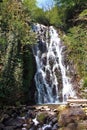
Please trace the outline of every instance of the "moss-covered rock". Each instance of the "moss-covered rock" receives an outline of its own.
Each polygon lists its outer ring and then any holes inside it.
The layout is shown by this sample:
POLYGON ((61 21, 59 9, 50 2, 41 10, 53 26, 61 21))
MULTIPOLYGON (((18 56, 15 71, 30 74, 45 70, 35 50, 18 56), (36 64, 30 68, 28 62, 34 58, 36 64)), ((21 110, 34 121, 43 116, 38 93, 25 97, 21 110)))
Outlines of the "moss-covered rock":
POLYGON ((46 119, 48 115, 46 112, 40 112, 39 114, 38 112, 37 119, 41 124, 45 124, 46 120, 46 119))

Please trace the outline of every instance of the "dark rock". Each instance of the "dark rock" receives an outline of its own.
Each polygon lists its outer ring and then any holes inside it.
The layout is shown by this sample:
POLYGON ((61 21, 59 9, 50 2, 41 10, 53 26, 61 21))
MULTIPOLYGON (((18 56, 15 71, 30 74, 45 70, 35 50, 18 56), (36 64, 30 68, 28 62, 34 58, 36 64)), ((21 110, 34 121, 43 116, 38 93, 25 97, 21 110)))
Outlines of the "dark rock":
POLYGON ((27 109, 30 110, 34 110, 37 109, 33 106, 27 106, 27 109))
POLYGON ((4 125, 7 126, 12 126, 21 127, 23 124, 22 120, 21 120, 17 118, 15 119, 11 118, 9 119, 5 121, 4 120, 4 125))
POLYGON ((1 122, 0 124, 0 130, 3 130, 4 128, 4 126, 1 122))
POLYGON ((46 54, 45 54, 43 55, 42 56, 42 61, 43 65, 46 65, 47 59, 46 54))
POLYGON ((51 121, 50 120, 49 125, 53 126, 53 122, 51 121))
POLYGON ((55 117, 52 119, 51 120, 49 123, 52 127, 54 125, 57 124, 58 120, 58 119, 55 117))
POLYGON ((40 40, 38 41, 39 45, 38 46, 39 48, 42 53, 46 52, 46 46, 45 42, 43 42, 40 40))
POLYGON ((4 127, 3 130, 14 130, 16 128, 12 126, 6 126, 8 127, 4 127))
POLYGON ((2 123, 8 120, 9 118, 10 120, 10 116, 7 114, 3 114, 1 120, 2 123))
POLYGON ((35 126, 33 126, 28 130, 38 130, 38 127, 34 125, 35 126))
POLYGON ((59 126, 57 122, 56 124, 53 125, 52 130, 58 130, 59 126))
POLYGON ((11 117, 15 118, 19 115, 17 113, 13 113, 11 116, 11 117))
POLYGON ((26 119, 29 118, 33 118, 31 119, 35 118, 36 114, 34 111, 30 110, 29 110, 26 115, 25 117, 26 119))
POLYGON ((11 117, 12 117, 16 118, 19 114, 20 116, 20 109, 16 108, 18 107, 13 106, 9 106, 5 111, 5 113, 11 117))

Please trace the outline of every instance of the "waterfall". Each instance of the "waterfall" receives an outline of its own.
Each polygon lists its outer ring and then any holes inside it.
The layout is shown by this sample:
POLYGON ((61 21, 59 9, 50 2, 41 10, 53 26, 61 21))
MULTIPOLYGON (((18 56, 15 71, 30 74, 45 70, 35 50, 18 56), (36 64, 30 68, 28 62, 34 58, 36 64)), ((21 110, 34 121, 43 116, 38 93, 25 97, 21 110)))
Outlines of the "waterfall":
POLYGON ((35 75, 35 79, 37 91, 37 102, 38 104, 49 103, 55 103, 64 102, 70 95, 70 97, 74 97, 75 96, 75 92, 74 91, 71 83, 71 79, 67 76, 67 70, 64 63, 64 56, 63 51, 65 46, 63 44, 60 39, 56 30, 52 26, 48 27, 41 25, 38 24, 34 26, 34 30, 37 34, 37 36, 38 42, 34 45, 33 50, 34 55, 36 60, 37 67, 37 71, 35 75))

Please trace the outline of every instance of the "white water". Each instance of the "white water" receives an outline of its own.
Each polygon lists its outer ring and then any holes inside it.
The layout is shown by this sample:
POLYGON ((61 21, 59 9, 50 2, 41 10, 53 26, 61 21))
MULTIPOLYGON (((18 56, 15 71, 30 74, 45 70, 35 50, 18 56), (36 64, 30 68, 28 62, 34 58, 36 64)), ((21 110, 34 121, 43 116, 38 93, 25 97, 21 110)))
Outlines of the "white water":
POLYGON ((37 24, 34 28, 34 30, 38 35, 38 43, 34 46, 33 50, 36 61, 37 67, 37 71, 35 75, 35 79, 37 91, 37 102, 38 104, 49 103, 55 103, 64 102, 70 95, 70 97, 74 97, 75 95, 75 91, 74 93, 73 88, 70 82, 72 80, 65 74, 67 73, 67 69, 65 67, 63 59, 64 58, 63 54, 63 50, 64 48, 63 44, 62 44, 57 32, 52 26, 48 28, 42 25, 37 24))

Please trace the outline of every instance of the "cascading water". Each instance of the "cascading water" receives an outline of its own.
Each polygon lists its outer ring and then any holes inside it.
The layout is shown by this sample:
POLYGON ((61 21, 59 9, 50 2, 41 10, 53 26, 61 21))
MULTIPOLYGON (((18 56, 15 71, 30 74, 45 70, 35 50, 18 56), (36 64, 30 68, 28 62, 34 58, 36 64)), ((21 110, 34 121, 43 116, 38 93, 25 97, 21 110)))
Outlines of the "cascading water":
POLYGON ((34 30, 37 34, 38 43, 34 45, 33 50, 34 55, 36 60, 37 67, 37 71, 35 75, 35 79, 37 91, 37 102, 38 104, 49 103, 57 103, 65 101, 70 95, 72 97, 75 96, 75 91, 74 93, 73 88, 70 82, 71 79, 66 75, 67 70, 64 64, 63 58, 63 52, 64 46, 61 41, 57 33, 57 32, 52 26, 48 28, 42 25, 37 24, 37 25, 34 26, 34 30))

